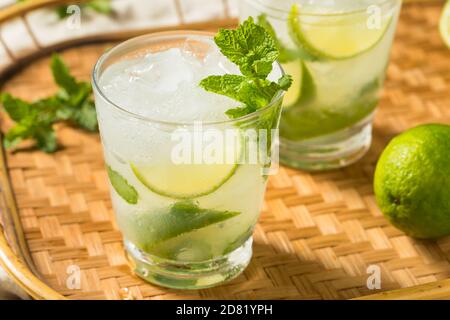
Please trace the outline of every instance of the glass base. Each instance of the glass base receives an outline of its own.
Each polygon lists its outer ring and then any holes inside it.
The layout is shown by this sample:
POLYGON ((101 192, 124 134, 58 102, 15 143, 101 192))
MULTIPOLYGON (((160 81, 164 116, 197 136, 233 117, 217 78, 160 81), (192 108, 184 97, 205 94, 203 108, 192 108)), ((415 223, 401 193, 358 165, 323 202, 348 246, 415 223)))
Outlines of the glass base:
POLYGON ((250 237, 243 245, 232 252, 224 256, 206 261, 194 262, 185 262, 163 259, 146 253, 139 249, 129 241, 125 241, 125 247, 128 254, 128 258, 131 263, 135 273, 140 277, 149 282, 160 286, 178 289, 198 289, 211 287, 232 279, 239 275, 247 266, 251 260, 252 252, 252 237, 250 237))
POLYGON ((365 155, 371 145, 372 133, 372 123, 374 112, 367 117, 351 127, 328 135, 321 136, 316 138, 300 141, 292 141, 280 138, 280 162, 285 165, 292 167, 309 171, 317 171, 341 168, 349 165, 357 161, 365 155))

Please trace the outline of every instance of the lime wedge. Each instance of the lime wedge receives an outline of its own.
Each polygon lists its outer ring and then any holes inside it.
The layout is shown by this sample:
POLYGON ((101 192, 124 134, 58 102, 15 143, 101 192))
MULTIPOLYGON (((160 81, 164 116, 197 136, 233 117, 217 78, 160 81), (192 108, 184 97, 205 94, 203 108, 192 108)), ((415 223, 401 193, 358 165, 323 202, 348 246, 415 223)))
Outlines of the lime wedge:
POLYGON ((316 89, 314 81, 308 68, 303 61, 299 60, 295 60, 297 61, 290 62, 283 65, 284 70, 293 77, 293 83, 291 87, 285 96, 283 103, 284 111, 298 105, 304 105, 309 102, 316 96, 316 89))
POLYGON ((302 62, 299 60, 295 60, 290 62, 289 62, 282 65, 285 72, 292 76, 293 81, 291 86, 285 95, 283 101, 283 107, 287 109, 293 106, 299 99, 301 94, 302 80, 302 71, 303 73, 302 62))
POLYGON ((131 166, 133 172, 140 182, 153 192, 163 196, 175 199, 191 199, 207 195, 217 190, 233 176, 239 165, 239 161, 242 151, 242 144, 241 137, 232 142, 228 139, 224 144, 223 149, 218 150, 219 154, 223 155, 221 163, 183 163, 179 164, 169 161, 162 163, 151 164, 141 163, 132 163, 131 166))
POLYGON ((379 26, 368 27, 368 22, 369 16, 366 14, 314 15, 306 15, 302 16, 299 12, 298 6, 294 5, 290 13, 288 20, 288 26, 293 39, 299 47, 309 52, 310 54, 319 58, 334 59, 345 59, 353 57, 369 50, 375 46, 383 37, 391 22, 391 17, 382 16, 379 26))
POLYGON ((447 1, 447 2, 442 13, 440 21, 440 31, 442 38, 447 46, 450 48, 450 1, 447 1))

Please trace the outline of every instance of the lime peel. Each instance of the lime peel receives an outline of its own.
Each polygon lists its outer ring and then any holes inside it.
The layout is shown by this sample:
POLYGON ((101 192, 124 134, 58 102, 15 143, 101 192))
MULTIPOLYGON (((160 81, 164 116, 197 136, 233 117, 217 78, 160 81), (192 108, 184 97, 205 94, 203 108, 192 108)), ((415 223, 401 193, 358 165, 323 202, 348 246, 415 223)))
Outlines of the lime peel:
MULTIPOLYGON (((132 163, 131 162, 130 166, 137 179, 146 187, 151 191, 162 196, 174 199, 191 199, 205 196, 214 192, 227 182, 235 173, 240 164, 220 165, 189 165, 192 167, 176 170, 176 166, 172 166, 172 170, 158 166, 150 167, 141 167, 132 163), (225 174, 213 174, 212 169, 209 173, 207 168, 213 168, 215 167, 225 174), (215 181, 205 184, 203 179, 206 178, 213 180, 214 175, 218 177, 215 181), (180 173, 189 174, 189 177, 176 177, 177 171, 180 173), (197 171, 194 167, 198 166, 197 171), (199 189, 195 191, 190 191, 195 189, 199 189)), ((183 164, 178 167, 181 168, 183 164)))
MULTIPOLYGON (((339 60, 352 58, 370 50, 378 44, 383 38, 392 22, 392 16, 387 19, 375 34, 371 34, 372 30, 367 29, 366 19, 356 22, 360 24, 355 26, 355 21, 350 20, 331 29, 329 25, 319 26, 314 23, 309 24, 300 22, 300 15, 298 5, 294 4, 289 15, 288 24, 291 36, 298 46, 309 53, 311 57, 339 60)), ((325 15, 324 19, 328 19, 325 15)))

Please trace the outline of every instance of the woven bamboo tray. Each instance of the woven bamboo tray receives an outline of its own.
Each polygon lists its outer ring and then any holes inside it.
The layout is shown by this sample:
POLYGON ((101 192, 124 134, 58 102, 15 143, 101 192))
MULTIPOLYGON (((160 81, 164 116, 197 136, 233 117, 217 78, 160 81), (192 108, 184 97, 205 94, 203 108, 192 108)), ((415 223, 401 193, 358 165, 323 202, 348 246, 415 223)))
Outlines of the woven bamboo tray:
MULTIPOLYGON (((121 236, 116 225, 110 199, 99 137, 64 126, 57 127, 59 142, 65 147, 52 156, 29 148, 13 153, 1 150, 0 212, 3 228, 0 233, 0 263, 22 288, 36 299, 332 299, 366 298, 375 299, 450 299, 450 237, 432 241, 414 240, 393 227, 385 220, 376 205, 372 188, 373 171, 379 154, 393 136, 415 125, 430 122, 450 123, 450 50, 445 48, 438 34, 437 24, 442 4, 404 4, 393 51, 383 98, 375 122, 373 144, 368 154, 357 164, 341 170, 313 174, 282 167, 278 175, 270 178, 263 210, 254 234, 254 254, 251 264, 237 279, 215 288, 195 291, 181 291, 154 286, 144 282, 131 273, 124 255, 121 236), (381 268, 381 290, 369 290, 366 285, 368 266, 374 264, 381 268), (67 289, 67 267, 75 264, 81 268, 81 289, 67 289)), ((4 80, 0 89, 26 99, 36 99, 53 93, 55 89, 48 66, 49 57, 35 58, 19 71, 4 80)), ((115 42, 80 45, 62 50, 63 57, 77 77, 87 80, 97 58, 115 42)), ((216 29, 215 24, 195 25, 199 29, 216 29)), ((1 124, 4 130, 11 123, 3 115, 1 124)), ((228 25, 236 21, 224 20, 221 24, 228 25)))

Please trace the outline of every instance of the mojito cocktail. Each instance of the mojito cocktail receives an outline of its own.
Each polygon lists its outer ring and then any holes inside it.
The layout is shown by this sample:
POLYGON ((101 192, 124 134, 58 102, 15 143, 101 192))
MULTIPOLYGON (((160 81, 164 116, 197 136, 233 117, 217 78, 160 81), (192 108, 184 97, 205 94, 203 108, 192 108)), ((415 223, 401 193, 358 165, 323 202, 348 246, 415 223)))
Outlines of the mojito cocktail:
MULTIPOLYGON (((263 137, 255 133, 262 131, 269 133, 278 127, 283 93, 278 88, 265 106, 232 118, 225 113, 235 114, 241 112, 235 100, 209 91, 219 90, 214 84, 224 73, 237 82, 242 76, 238 67, 226 59, 216 46, 211 35, 192 32, 177 32, 149 35, 130 40, 110 50, 97 63, 93 78, 98 117, 106 164, 111 187, 112 202, 130 260, 136 273, 148 281, 168 287, 191 289, 208 287, 235 277, 246 267, 251 257, 252 233, 260 212, 266 185, 267 173, 273 151, 273 134, 263 137), (267 147, 266 160, 261 162, 248 152, 252 143, 267 147), (201 80, 216 74, 205 83, 200 86, 201 80)), ((281 69, 275 61, 269 77, 276 80, 284 75, 281 69)), ((235 87, 230 94, 239 92, 235 87)))
POLYGON ((308 170, 318 170, 342 167, 354 162, 363 156, 370 146, 372 123, 374 112, 379 101, 401 4, 401 0, 343 0, 335 1, 313 0, 242 0, 241 5, 241 15, 242 19, 252 16, 276 37, 280 51, 279 59, 287 73, 293 76, 294 82, 284 100, 280 130, 281 141, 280 150, 281 161, 288 165, 308 170))

